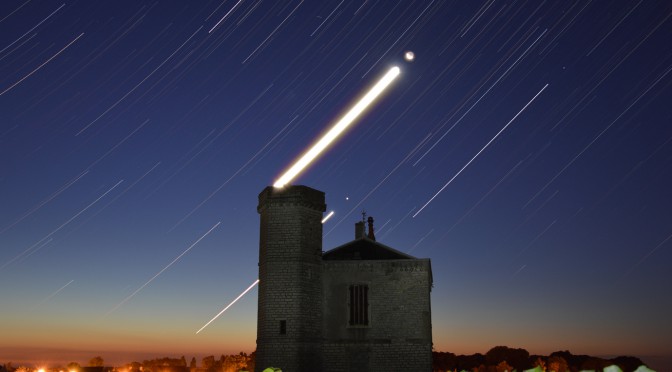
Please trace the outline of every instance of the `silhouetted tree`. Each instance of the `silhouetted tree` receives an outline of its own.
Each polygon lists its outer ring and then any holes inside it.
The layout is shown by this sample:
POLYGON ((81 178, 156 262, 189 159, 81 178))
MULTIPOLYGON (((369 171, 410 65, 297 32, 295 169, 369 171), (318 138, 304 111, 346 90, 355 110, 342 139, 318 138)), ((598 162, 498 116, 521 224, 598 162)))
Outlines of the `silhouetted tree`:
POLYGON ((469 370, 472 372, 489 372, 487 368, 484 364, 479 364, 481 365, 473 367, 469 370))
POLYGON ((485 355, 487 365, 496 366, 502 361, 506 361, 508 365, 519 371, 526 369, 530 366, 528 362, 529 354, 525 349, 516 349, 505 346, 496 346, 489 350, 485 355))
POLYGON ((557 351, 550 354, 549 356, 559 356, 565 359, 567 363, 570 370, 573 371, 578 371, 582 369, 581 367, 585 361, 591 358, 587 355, 573 355, 570 351, 564 350, 566 351, 557 351))
POLYGON ((102 357, 101 356, 97 356, 89 360, 89 366, 94 367, 100 367, 104 366, 104 361, 102 357))
POLYGON ((504 360, 505 361, 501 361, 500 363, 496 365, 496 372, 513 372, 513 367, 510 365, 504 360))
POLYGON ((458 368, 457 362, 457 358, 455 354, 448 352, 438 352, 434 351, 432 354, 433 358, 433 371, 452 371, 458 368))
POLYGON ((148 360, 143 361, 142 366, 142 372, 160 372, 164 371, 175 372, 185 372, 186 368, 186 361, 185 357, 177 358, 163 357, 165 358, 159 358, 148 360))
POLYGON ((138 372, 141 370, 142 364, 138 362, 134 361, 126 365, 127 370, 130 372, 138 372))
POLYGON ((155 372, 154 369, 153 363, 149 360, 145 360, 142 362, 141 371, 144 372, 155 372))
POLYGON ((610 361, 617 365, 625 372, 629 372, 634 371, 641 366, 646 364, 638 358, 630 356, 619 356, 610 360, 610 361))
POLYGON ((76 362, 71 362, 66 365, 68 371, 79 371, 81 368, 80 364, 76 362))
POLYGON ((563 357, 559 356, 550 356, 547 361, 547 371, 558 372, 571 372, 566 361, 563 357))
POLYGON ((214 356, 210 355, 212 356, 207 356, 202 359, 202 368, 208 371, 213 371, 215 367, 215 360, 214 356))
POLYGON ((583 370, 590 370, 601 371, 606 367, 608 367, 612 363, 607 360, 601 358, 595 357, 590 357, 579 367, 583 370))
POLYGON ((253 371, 255 370, 256 358, 256 348, 249 356, 249 358, 247 368, 249 371, 253 371))
POLYGON ((477 368, 481 365, 485 365, 485 356, 479 353, 471 355, 461 355, 457 356, 457 365, 458 363, 457 369, 461 371, 461 370, 470 371, 477 368))
POLYGON ((249 360, 249 358, 246 353, 240 352, 241 353, 232 355, 222 356, 221 361, 221 366, 222 372, 236 372, 247 367, 249 360))
POLYGON ((531 356, 530 359, 534 358, 532 365, 535 369, 537 367, 540 369, 544 371, 546 371, 546 361, 543 357, 535 355, 536 356, 531 356))

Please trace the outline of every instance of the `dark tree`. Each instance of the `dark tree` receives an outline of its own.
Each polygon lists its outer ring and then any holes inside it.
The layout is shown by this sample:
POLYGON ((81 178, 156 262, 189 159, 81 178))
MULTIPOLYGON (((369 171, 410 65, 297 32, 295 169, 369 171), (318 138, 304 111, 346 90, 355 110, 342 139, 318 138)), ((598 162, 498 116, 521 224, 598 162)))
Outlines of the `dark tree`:
POLYGON ((211 355, 212 356, 207 356, 202 359, 202 368, 205 370, 210 371, 214 370, 215 366, 215 357, 211 355))
POLYGON ((255 369, 256 354, 256 350, 249 355, 248 367, 247 367, 249 371, 254 371, 255 369))
POLYGON ((479 368, 480 365, 484 365, 486 363, 484 354, 477 353, 472 355, 461 355, 457 356, 457 365, 458 363, 457 370, 463 370, 470 371, 475 368, 479 368))
POLYGON ((546 366, 546 357, 538 355, 530 355, 528 358, 528 364, 530 368, 534 368, 538 366, 543 370, 545 370, 546 366))
POLYGON ((457 358, 455 354, 448 352, 437 352, 433 351, 433 370, 438 371, 452 371, 458 368, 457 362, 457 358))
POLYGON ((528 362, 529 352, 524 349, 516 349, 505 346, 495 346, 487 352, 485 357, 487 365, 493 366, 497 366, 500 362, 505 361, 512 367, 519 371, 527 369, 531 367, 528 362))
POLYGON ((550 356, 547 360, 547 370, 549 370, 557 372, 571 372, 569 368, 569 366, 567 362, 563 357, 559 356, 550 356))
POLYGON ((586 370, 592 370, 601 371, 605 368, 613 364, 608 360, 596 357, 590 357, 581 365, 581 369, 586 370))
POLYGON ((624 372, 629 372, 634 371, 641 366, 646 364, 638 358, 630 356, 620 356, 609 360, 614 364, 618 365, 624 372))
POLYGON ((100 356, 96 356, 89 361, 89 366, 94 367, 100 367, 104 366, 104 361, 102 357, 100 356))
POLYGON ((549 356, 558 356, 563 358, 567 363, 571 371, 579 371, 583 368, 580 367, 590 358, 588 355, 573 355, 570 351, 564 350, 566 351, 557 351, 550 354, 549 356))

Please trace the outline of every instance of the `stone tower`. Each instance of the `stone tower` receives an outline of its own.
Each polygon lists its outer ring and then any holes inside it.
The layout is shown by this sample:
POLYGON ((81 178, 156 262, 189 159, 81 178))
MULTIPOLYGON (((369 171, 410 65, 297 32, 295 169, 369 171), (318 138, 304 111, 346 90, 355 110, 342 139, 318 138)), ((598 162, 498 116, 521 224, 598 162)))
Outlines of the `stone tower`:
POLYGON ((256 370, 260 371, 270 366, 293 372, 322 370, 322 222, 322 214, 326 209, 324 193, 305 186, 287 186, 283 188, 275 188, 268 186, 259 195, 258 211, 260 215, 259 278, 256 370))

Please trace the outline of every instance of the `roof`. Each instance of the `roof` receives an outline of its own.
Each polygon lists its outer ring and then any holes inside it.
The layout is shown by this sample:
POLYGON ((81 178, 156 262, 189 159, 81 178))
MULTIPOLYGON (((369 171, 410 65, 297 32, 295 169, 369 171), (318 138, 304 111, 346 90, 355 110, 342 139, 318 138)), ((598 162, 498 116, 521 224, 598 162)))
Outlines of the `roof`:
POLYGON ((415 259, 417 258, 407 254, 396 250, 383 244, 377 242, 367 237, 362 237, 325 252, 322 256, 323 260, 331 261, 346 260, 387 260, 410 259, 415 259))

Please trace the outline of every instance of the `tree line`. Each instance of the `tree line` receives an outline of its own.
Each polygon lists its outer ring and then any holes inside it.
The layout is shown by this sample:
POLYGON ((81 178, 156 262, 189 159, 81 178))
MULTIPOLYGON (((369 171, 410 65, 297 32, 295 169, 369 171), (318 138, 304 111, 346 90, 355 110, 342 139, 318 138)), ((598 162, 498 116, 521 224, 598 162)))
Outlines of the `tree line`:
MULTIPOLYGON (((433 352, 433 372, 455 372, 459 371, 476 372, 521 372, 533 369, 537 371, 556 372, 576 372, 585 370, 602 371, 607 367, 616 366, 623 372, 640 372, 639 367, 647 365, 638 358, 630 356, 624 356, 608 359, 586 355, 575 355, 567 351, 560 351, 554 352, 547 356, 531 355, 526 349, 497 346, 490 349, 486 354, 458 355, 448 352, 433 352)), ((75 372, 106 372, 115 370, 119 372, 229 372, 254 371, 256 350, 250 354, 243 353, 228 355, 221 355, 218 359, 213 355, 202 358, 199 366, 195 357, 191 358, 188 363, 184 355, 180 358, 159 358, 137 362, 132 362, 116 368, 104 367, 105 363, 103 357, 97 356, 89 360, 88 367, 83 368, 77 363, 73 362, 68 364, 65 370, 75 372)), ((24 367, 13 367, 11 363, 0 365, 0 372, 32 372, 32 369, 24 367)), ((51 369, 57 371, 62 368, 51 369)))
POLYGON ((575 355, 568 351, 555 351, 548 356, 530 355, 527 350, 519 348, 512 348, 505 346, 497 346, 490 349, 486 354, 458 355, 448 352, 433 352, 433 372, 457 371, 480 372, 511 372, 516 371, 520 372, 537 368, 537 371, 576 372, 585 370, 602 371, 614 365, 624 372, 633 372, 647 365, 638 358, 630 356, 621 356, 609 359, 586 355, 575 355))
MULTIPOLYGON (((226 355, 221 355, 218 359, 213 355, 202 358, 199 365, 194 356, 187 364, 187 359, 183 356, 179 358, 172 358, 168 357, 151 359, 140 362, 134 361, 115 368, 109 367, 105 367, 105 361, 101 356, 97 356, 89 360, 88 365, 83 367, 79 363, 73 362, 67 364, 64 368, 58 367, 49 369, 55 371, 66 370, 70 372, 108 372, 112 371, 121 372, 229 372, 250 371, 254 371, 255 352, 248 354, 242 351, 238 354, 226 355)), ((11 362, 0 366, 0 372, 34 372, 34 369, 28 368, 24 366, 14 367, 11 362)))

